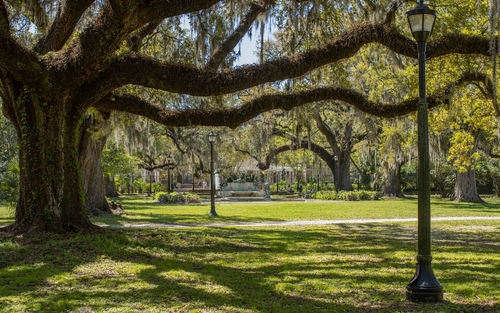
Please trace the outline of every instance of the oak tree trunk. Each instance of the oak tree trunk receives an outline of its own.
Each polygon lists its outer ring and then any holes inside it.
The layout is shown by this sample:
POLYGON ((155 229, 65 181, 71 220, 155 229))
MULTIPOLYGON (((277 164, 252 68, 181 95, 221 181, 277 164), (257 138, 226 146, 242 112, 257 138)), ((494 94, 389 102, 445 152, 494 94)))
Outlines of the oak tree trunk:
POLYGON ((116 189, 116 186, 114 177, 110 175, 105 175, 104 179, 106 188, 106 196, 109 197, 118 197, 119 195, 116 189))
POLYGON ((383 188, 383 192, 384 196, 391 197, 403 197, 403 194, 401 190, 401 168, 402 164, 397 164, 394 166, 386 166, 384 175, 383 188))
POLYGON ((107 139, 111 132, 108 120, 109 116, 97 117, 92 114, 86 114, 84 121, 82 124, 81 137, 79 147, 79 158, 81 166, 82 180, 82 186, 85 197, 85 207, 88 213, 95 215, 113 214, 105 195, 106 189, 101 162, 101 155, 107 139))
POLYGON ((83 117, 83 112, 73 111, 66 101, 56 97, 51 102, 41 98, 37 92, 26 88, 22 88, 13 102, 4 104, 9 112, 8 116, 16 127, 19 143, 20 193, 15 215, 15 223, 9 227, 11 231, 18 233, 47 231, 52 232, 59 232, 76 231, 93 228, 84 209, 78 158, 79 126, 83 117))
POLYGON ((454 196, 454 199, 459 202, 467 202, 478 203, 483 202, 479 195, 477 190, 475 174, 475 170, 470 170, 463 173, 457 172, 456 177, 454 196))
POLYGON ((348 191, 352 190, 350 175, 350 166, 351 162, 350 157, 350 148, 349 151, 343 151, 339 154, 338 159, 336 163, 336 175, 334 174, 335 183, 335 187, 337 191, 343 190, 348 191))

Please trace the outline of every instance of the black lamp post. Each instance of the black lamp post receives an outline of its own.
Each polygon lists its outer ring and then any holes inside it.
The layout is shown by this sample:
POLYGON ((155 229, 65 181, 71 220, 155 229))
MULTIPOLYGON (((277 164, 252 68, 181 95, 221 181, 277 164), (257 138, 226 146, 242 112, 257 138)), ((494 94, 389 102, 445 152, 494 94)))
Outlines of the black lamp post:
POLYGON ((152 193, 152 171, 150 171, 149 176, 149 183, 150 181, 149 188, 149 195, 153 194, 152 193))
POLYGON ((428 106, 426 98, 425 56, 426 46, 426 41, 432 32, 436 17, 436 11, 430 9, 421 0, 416 8, 407 12, 408 21, 413 35, 417 42, 419 69, 419 91, 418 114, 418 186, 418 249, 416 273, 407 286, 406 296, 408 300, 415 302, 437 302, 443 299, 443 289, 433 272, 431 263, 432 259, 431 252, 431 231, 429 164, 428 114, 428 106))
POLYGON ((217 216, 217 214, 215 208, 215 190, 214 169, 214 150, 213 145, 215 141, 216 137, 215 132, 211 131, 208 136, 209 141, 210 145, 210 157, 211 155, 210 164, 210 172, 211 200, 211 204, 210 215, 213 216, 217 216))
POLYGON ((167 175, 168 183, 167 185, 168 193, 170 193, 172 192, 171 185, 171 169, 172 163, 171 165, 172 157, 169 155, 167 158, 167 169, 168 177, 167 175))

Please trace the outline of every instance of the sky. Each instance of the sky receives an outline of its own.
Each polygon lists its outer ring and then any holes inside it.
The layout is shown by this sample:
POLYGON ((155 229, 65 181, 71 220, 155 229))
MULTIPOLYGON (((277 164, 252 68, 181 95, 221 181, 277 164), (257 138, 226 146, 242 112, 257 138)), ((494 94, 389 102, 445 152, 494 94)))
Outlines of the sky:
MULTIPOLYGON (((235 65, 242 65, 246 64, 257 63, 259 59, 257 55, 258 47, 257 42, 258 44, 257 39, 258 36, 252 36, 251 40, 248 35, 246 35, 241 42, 241 55, 237 60, 235 65)), ((234 51, 237 52, 240 48, 237 46, 234 51)))
MULTIPOLYGON (((250 64, 259 62, 258 52, 260 51, 258 43, 260 36, 260 31, 254 30, 252 38, 249 37, 248 34, 242 39, 241 44, 241 55, 235 63, 236 66, 241 65, 250 64)), ((267 24, 265 28, 264 41, 274 41, 275 37, 273 33, 277 30, 275 25, 273 23, 270 30, 267 24)), ((236 52, 240 49, 238 45, 234 50, 236 52)))

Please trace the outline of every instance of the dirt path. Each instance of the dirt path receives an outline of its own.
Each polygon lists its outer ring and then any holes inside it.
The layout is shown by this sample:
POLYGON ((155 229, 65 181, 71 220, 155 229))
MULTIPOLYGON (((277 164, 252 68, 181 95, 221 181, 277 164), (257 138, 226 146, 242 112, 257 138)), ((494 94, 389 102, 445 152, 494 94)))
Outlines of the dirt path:
MULTIPOLYGON (((200 227, 258 227, 281 226, 292 226, 315 225, 344 224, 355 224, 378 223, 407 222, 416 222, 418 218, 395 218, 393 219, 360 219, 338 220, 307 220, 285 221, 256 222, 242 223, 204 223, 182 224, 154 223, 131 223, 115 224, 101 225, 107 227, 134 228, 177 228, 200 227)), ((489 217, 438 217, 432 218, 432 221, 451 221, 474 220, 500 220, 500 216, 493 216, 489 217)))

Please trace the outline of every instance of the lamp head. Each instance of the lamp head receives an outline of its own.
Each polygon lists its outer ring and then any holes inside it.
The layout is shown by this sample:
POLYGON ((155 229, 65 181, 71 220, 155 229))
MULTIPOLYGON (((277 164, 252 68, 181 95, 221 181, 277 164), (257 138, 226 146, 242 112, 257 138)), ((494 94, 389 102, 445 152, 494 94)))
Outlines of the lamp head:
POLYGON ((437 15, 436 11, 431 9, 421 1, 414 9, 407 12, 407 16, 411 31, 416 41, 421 42, 425 42, 430 36, 432 32, 437 15))
POLYGON ((215 143, 216 136, 214 132, 212 131, 211 131, 208 136, 209 142, 213 143, 214 141, 215 143))

